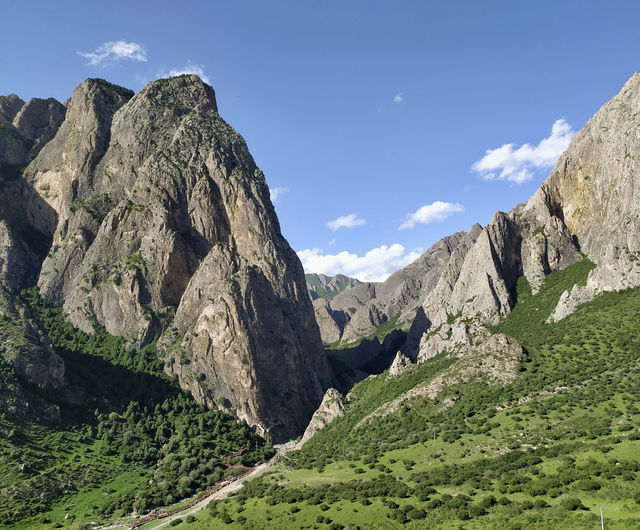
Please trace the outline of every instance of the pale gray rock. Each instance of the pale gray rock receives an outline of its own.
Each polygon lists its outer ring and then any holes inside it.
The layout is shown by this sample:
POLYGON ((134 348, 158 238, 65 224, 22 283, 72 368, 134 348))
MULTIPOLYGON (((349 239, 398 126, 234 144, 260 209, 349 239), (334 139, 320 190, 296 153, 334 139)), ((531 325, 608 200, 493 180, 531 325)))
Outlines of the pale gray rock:
POLYGON ((25 165, 32 160, 46 143, 52 139, 63 120, 65 115, 65 107, 54 98, 45 99, 34 98, 25 103, 15 95, 0 96, 0 164, 25 165))
POLYGON ((589 301, 594 297, 596 293, 594 288, 588 285, 586 286, 581 286, 575 285, 570 292, 565 290, 560 297, 556 307, 551 315, 548 317, 547 322, 557 322, 562 319, 571 314, 576 310, 579 305, 589 301))
POLYGON ((398 351, 389 369, 389 376, 392 377, 399 375, 407 371, 413 364, 410 358, 406 356, 402 353, 398 351))
POLYGON ((54 137, 65 117, 66 109, 64 105, 53 98, 45 99, 33 98, 23 105, 14 118, 13 125, 24 140, 27 151, 27 161, 32 160, 42 148, 47 143, 54 137))
POLYGON ((347 318, 347 313, 340 311, 333 311, 328 301, 323 298, 318 298, 313 301, 313 305, 315 316, 323 342, 330 344, 340 341, 343 328, 347 318))
POLYGON ((24 106, 25 102, 15 94, 11 94, 7 96, 0 96, 0 124, 12 123, 15 117, 23 106, 24 106))
POLYGON ((457 354, 465 351, 472 344, 470 328, 469 324, 461 319, 457 319, 453 324, 443 323, 437 328, 423 335, 419 348, 417 359, 418 362, 423 362, 436 356, 445 351, 450 353, 457 354))
POLYGON ((27 308, 18 299, 0 278, 0 318, 4 318, 4 324, 0 329, 0 357, 11 363, 16 373, 31 383, 46 388, 60 388, 64 383, 65 368, 63 360, 55 353, 45 336, 36 324, 27 308))
POLYGON ((276 441, 303 431, 332 377, 325 358, 299 258, 283 238, 262 172, 257 168, 243 139, 219 116, 213 89, 193 75, 155 81, 136 94, 101 80, 87 80, 75 89, 63 123, 25 171, 15 195, 25 204, 25 224, 53 239, 37 282, 46 300, 62 306, 74 325, 91 334, 96 323, 140 346, 162 333, 158 345, 168 373, 178 375, 179 383, 201 402, 230 411, 276 441))
POLYGON ((334 388, 329 388, 326 392, 320 405, 312 417, 299 443, 298 447, 300 448, 320 430, 331 423, 336 419, 344 415, 345 407, 345 402, 344 397, 339 391, 334 388))
POLYGON ((573 139, 568 149, 560 158, 545 183, 529 202, 539 201, 542 196, 550 211, 562 220, 585 254, 596 263, 597 268, 590 273, 586 287, 577 289, 562 300, 554 314, 556 319, 567 314, 580 304, 602 291, 623 289, 640 285, 640 203, 637 199, 640 194, 640 182, 636 177, 640 169, 640 136, 637 131, 640 120, 640 73, 635 73, 615 97, 605 104, 573 139))
MULTIPOLYGON (((342 332, 340 339, 341 343, 347 344, 375 333, 377 327, 386 322, 394 321, 397 326, 409 331, 423 302, 437 290, 439 282, 447 283, 456 264, 460 264, 482 230, 479 225, 474 225, 469 233, 460 232, 438 241, 414 262, 393 274, 385 282, 362 284, 345 290, 330 301, 327 313, 338 316, 344 324, 335 319, 342 332)), ((335 330, 324 324, 321 328, 321 334, 324 328, 323 341, 329 342, 324 335, 330 333, 335 338, 335 330)), ((325 318, 324 313, 319 318, 325 318)))
POLYGON ((500 317, 510 312, 514 302, 511 291, 521 270, 520 253, 520 236, 518 226, 503 212, 496 212, 490 224, 483 229, 474 245, 467 253, 450 296, 445 302, 446 314, 439 308, 433 308, 433 303, 424 310, 435 327, 447 320, 450 315, 460 315, 464 318, 479 318, 486 322, 497 322, 500 317))

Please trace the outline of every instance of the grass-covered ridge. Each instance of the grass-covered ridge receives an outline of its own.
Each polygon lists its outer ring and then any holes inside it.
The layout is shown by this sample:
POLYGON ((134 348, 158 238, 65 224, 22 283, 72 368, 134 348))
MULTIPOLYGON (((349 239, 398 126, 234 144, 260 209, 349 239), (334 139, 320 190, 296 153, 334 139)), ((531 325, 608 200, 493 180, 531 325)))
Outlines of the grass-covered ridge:
POLYGON ((517 380, 501 388, 473 381, 446 389, 434 400, 422 397, 406 401, 397 413, 374 418, 359 428, 359 421, 376 408, 461 361, 437 357, 396 378, 387 379, 385 374, 367 379, 354 387, 346 415, 323 430, 285 464, 229 501, 218 503, 184 528, 207 528, 227 522, 234 528, 360 527, 377 528, 595 528, 599 526, 599 508, 603 506, 606 528, 632 528, 640 526, 640 327, 640 288, 601 295, 558 323, 544 323, 564 290, 584 281, 593 264, 585 260, 548 277, 539 293, 533 296, 522 278, 519 282, 516 309, 495 329, 519 339, 525 349, 517 380))
MULTIPOLYGON (((123 338, 111 336, 99 327, 94 335, 88 335, 71 326, 60 309, 45 305, 34 289, 21 295, 57 352, 65 360, 67 386, 54 392, 32 387, 31 392, 60 407, 62 422, 49 424, 32 417, 20 419, 0 411, 0 524, 20 528, 49 527, 59 525, 80 527, 90 521, 99 521, 136 511, 143 513, 153 507, 166 505, 211 486, 223 477, 243 471, 228 464, 252 465, 273 455, 272 448, 252 433, 246 424, 218 411, 208 410, 179 388, 177 382, 164 374, 153 343, 141 349, 131 348, 123 338), (229 461, 228 455, 246 447, 243 455, 229 461), (68 512, 73 518, 63 519, 68 512)), ((11 366, 5 363, 0 366, 3 375, 10 376, 11 366)))

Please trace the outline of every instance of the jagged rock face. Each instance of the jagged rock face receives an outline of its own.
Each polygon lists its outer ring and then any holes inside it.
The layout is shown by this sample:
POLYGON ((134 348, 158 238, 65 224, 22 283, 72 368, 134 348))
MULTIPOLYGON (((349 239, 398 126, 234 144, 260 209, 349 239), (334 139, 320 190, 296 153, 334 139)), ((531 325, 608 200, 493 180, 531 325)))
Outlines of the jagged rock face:
POLYGON ((0 317, 3 321, 0 327, 0 359, 11 362, 17 374, 28 379, 32 383, 47 386, 58 386, 62 383, 64 372, 63 362, 42 340, 42 335, 24 307, 15 300, 14 290, 25 285, 27 273, 33 269, 33 262, 37 261, 35 257, 4 220, 0 220, 0 317))
POLYGON ((26 103, 14 94, 7 96, 0 96, 0 161, 6 164, 15 165, 22 165, 32 160, 40 150, 55 134, 64 118, 66 109, 63 104, 52 98, 46 99, 33 98, 26 103))
MULTIPOLYGON (((437 273, 425 277, 423 292, 416 288, 416 276, 411 274, 411 268, 425 271, 431 264, 430 260, 418 261, 375 287, 375 292, 363 307, 349 313, 340 340, 354 340, 370 334, 376 326, 392 317, 401 306, 400 316, 407 316, 405 298, 417 295, 422 304, 421 325, 414 325, 401 352, 413 359, 424 360, 446 350, 463 350, 471 345, 463 321, 472 321, 474 326, 496 323, 510 312, 515 302, 514 289, 517 278, 524 274, 534 294, 538 292, 545 278, 550 272, 560 270, 582 259, 581 251, 598 265, 590 274, 586 286, 577 286, 562 296, 549 321, 557 321, 601 291, 619 289, 640 285, 640 180, 636 177, 640 170, 640 73, 636 73, 625 85, 620 93, 604 106, 574 138, 548 178, 527 203, 516 206, 509 214, 498 212, 484 229, 476 228, 470 238, 447 253, 437 273)), ((339 307, 335 298, 327 308, 320 308, 327 314, 339 307)), ((335 337, 336 330, 323 324, 330 336, 335 337)), ((437 252, 446 238, 427 253, 437 252)), ((347 290, 339 296, 348 297, 352 290, 347 290)))
POLYGON ((562 295, 549 321, 556 321, 573 312, 578 306, 604 290, 614 290, 640 285, 640 182, 637 177, 640 167, 640 73, 636 73, 625 85, 620 93, 605 105, 574 138, 566 152, 562 155, 548 178, 526 204, 516 206, 508 215, 497 213, 465 257, 459 275, 452 274, 451 291, 447 297, 447 289, 435 289, 424 305, 425 314, 432 325, 441 327, 422 338, 418 358, 423 360, 445 350, 463 349, 468 346, 462 323, 444 324, 453 315, 476 320, 476 324, 494 323, 511 310, 513 304, 512 291, 518 275, 525 275, 534 293, 538 292, 544 279, 550 272, 563 269, 581 259, 581 250, 598 266, 589 274, 587 286, 576 286, 562 295))
POLYGON ((557 211, 571 233, 577 237, 581 250, 599 266, 593 273, 592 283, 600 283, 600 290, 620 289, 640 284, 640 207, 640 133, 640 73, 636 73, 624 86, 619 94, 604 105, 574 138, 566 152, 561 156, 546 182, 542 186, 540 191, 552 211, 557 211))
POLYGON ((389 377, 393 377, 401 374, 408 370, 413 364, 409 358, 399 351, 398 351, 389 369, 389 377))
MULTIPOLYGON (((503 213, 497 212, 488 226, 480 233, 476 242, 466 255, 450 296, 445 303, 448 315, 455 315, 461 313, 462 317, 472 318, 480 315, 483 320, 492 321, 496 316, 508 313, 514 303, 511 292, 521 271, 520 254, 520 237, 517 225, 503 213)), ((441 311, 437 317, 430 318, 432 311, 427 311, 427 314, 434 325, 439 325, 444 319, 441 311)))
POLYGON ((0 123, 4 124, 13 122, 13 120, 23 106, 25 102, 15 94, 12 94, 7 96, 0 96, 0 123))
POLYGON ((321 335, 323 342, 330 344, 338 342, 341 338, 343 326, 346 322, 347 316, 345 312, 332 310, 329 302, 323 298, 318 298, 313 301, 313 305, 315 316, 321 335))
POLYGON ((151 83, 138 94, 100 80, 88 80, 76 88, 67 108, 66 118, 57 133, 25 171, 18 195, 24 199, 29 225, 52 238, 52 246, 42 266, 38 284, 45 299, 61 305, 75 325, 91 334, 95 321, 112 333, 142 344, 161 333, 159 349, 165 355, 167 372, 177 374, 181 384, 203 402, 229 410, 278 439, 300 432, 319 403, 330 379, 300 261, 282 236, 262 172, 256 166, 242 138, 219 117, 213 89, 194 76, 183 76, 151 83))
POLYGON ((336 419, 344 415, 345 402, 345 398, 339 391, 334 388, 329 388, 326 392, 320 405, 314 414, 302 437, 298 447, 301 447, 320 430, 331 423, 336 419))
POLYGON ((417 358, 417 362, 423 362, 445 351, 452 353, 463 351, 471 345, 472 341, 472 332, 469 325, 461 319, 451 324, 444 323, 439 326, 422 337, 417 358))

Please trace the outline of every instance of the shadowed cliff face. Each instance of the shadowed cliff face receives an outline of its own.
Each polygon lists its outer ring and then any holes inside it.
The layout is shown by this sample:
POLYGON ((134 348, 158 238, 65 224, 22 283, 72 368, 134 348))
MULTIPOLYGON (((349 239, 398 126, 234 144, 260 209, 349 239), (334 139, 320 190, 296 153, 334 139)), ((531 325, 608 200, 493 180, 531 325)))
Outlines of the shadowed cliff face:
POLYGON ((136 94, 101 80, 87 80, 76 88, 56 136, 44 146, 14 187, 26 211, 25 223, 53 240, 40 271, 38 285, 46 300, 61 305, 74 324, 90 333, 96 323, 141 345, 159 337, 159 349, 166 361, 166 372, 177 375, 181 384, 202 402, 228 410, 277 439, 301 433, 331 380, 299 259, 282 236, 262 172, 257 168, 243 139, 218 115, 214 91, 194 75, 155 81, 136 94))

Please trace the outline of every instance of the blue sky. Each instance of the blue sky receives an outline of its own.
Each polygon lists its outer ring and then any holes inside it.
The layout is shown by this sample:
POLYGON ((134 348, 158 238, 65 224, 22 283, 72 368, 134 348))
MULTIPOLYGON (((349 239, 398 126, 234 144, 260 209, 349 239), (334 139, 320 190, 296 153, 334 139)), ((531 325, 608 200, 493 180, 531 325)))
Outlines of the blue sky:
POLYGON ((488 222, 496 209, 506 210, 529 197, 549 173, 549 167, 575 132, 640 68, 640 6, 637 2, 353 1, 342 0, 127 2, 115 0, 108 2, 3 2, 3 30, 0 34, 0 94, 16 93, 23 97, 69 97, 74 87, 87 77, 101 77, 136 90, 155 78, 186 70, 200 72, 216 90, 221 115, 243 135, 271 188, 281 190, 275 202, 284 235, 300 254, 308 270, 345 273, 378 281, 447 234, 488 222))

